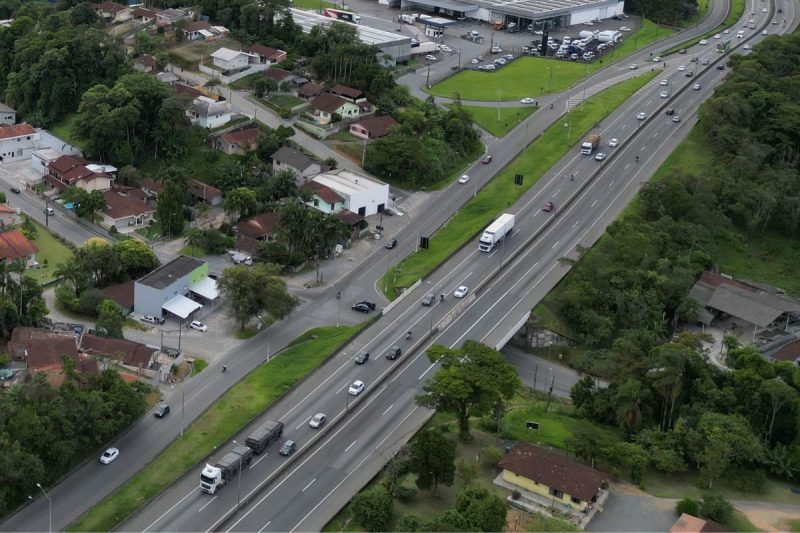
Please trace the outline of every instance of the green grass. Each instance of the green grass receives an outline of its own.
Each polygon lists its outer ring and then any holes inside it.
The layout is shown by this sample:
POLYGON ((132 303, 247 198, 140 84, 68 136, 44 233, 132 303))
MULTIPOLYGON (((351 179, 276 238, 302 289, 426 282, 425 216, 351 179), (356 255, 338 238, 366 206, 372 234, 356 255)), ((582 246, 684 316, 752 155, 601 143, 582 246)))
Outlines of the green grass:
POLYGON ((742 512, 735 510, 731 517, 723 524, 729 527, 732 531, 743 532, 753 532, 758 530, 747 518, 742 512))
POLYGON ((320 363, 337 350, 358 332, 364 324, 348 327, 320 327, 306 333, 303 337, 306 341, 297 343, 281 352, 268 363, 260 366, 227 392, 207 411, 190 426, 188 430, 135 476, 98 504, 70 526, 69 531, 110 531, 141 507, 151 498, 181 476, 228 439, 280 397, 304 376, 315 369, 320 363))
POLYGON ((299 98, 292 95, 287 95, 274 95, 267 98, 267 101, 279 108, 293 109, 292 108, 306 103, 305 101, 299 98))
POLYGON ((235 337, 240 340, 245 340, 255 336, 258 331, 255 327, 250 327, 243 330, 236 330, 235 337))
POLYGON ((292 0, 291 7, 302 9, 306 9, 313 10, 319 12, 326 8, 340 8, 340 4, 319 0, 292 0))
MULTIPOLYGON (((429 249, 419 251, 408 256, 388 273, 388 285, 387 296, 391 299, 398 297, 397 288, 407 287, 431 272, 502 212, 510 206, 567 152, 573 149, 575 143, 599 121, 656 75, 648 72, 605 90, 584 102, 548 129, 501 172, 441 228, 431 236, 429 249), (514 185, 514 176, 518 173, 524 175, 523 187, 514 185), (564 128, 564 122, 571 123, 571 128, 564 128)), ((385 276, 378 284, 383 287, 387 286, 387 280, 385 276)))
POLYGON ((433 86, 428 92, 435 95, 453 98, 457 95, 463 100, 491 101, 504 100, 516 100, 526 97, 534 97, 564 91, 581 79, 614 61, 630 54, 636 50, 671 35, 674 31, 660 26, 646 19, 641 29, 627 36, 622 45, 614 48, 602 60, 591 63, 582 63, 528 56, 519 58, 496 72, 486 72, 468 69, 460 72, 433 86), (530 80, 540 80, 533 84, 530 80))
POLYGON ((197 246, 186 246, 180 249, 176 252, 180 255, 183 255, 191 257, 201 257, 207 255, 207 253, 205 249, 201 247, 197 246))
POLYGON ((242 124, 252 121, 249 117, 245 116, 240 116, 231 120, 225 124, 216 128, 211 129, 211 132, 216 132, 230 128, 242 124))
POLYGON ((135 232, 149 240, 160 237, 164 233, 160 225, 157 220, 153 224, 146 227, 136 229, 135 232))
POLYGON ((507 107, 499 108, 499 115, 498 108, 478 106, 471 106, 463 105, 463 109, 467 111, 472 117, 473 121, 496 137, 500 138, 505 136, 508 132, 524 120, 539 108, 532 105, 521 107, 507 107))
POLYGON ((60 241, 44 227, 35 222, 37 230, 37 236, 33 241, 38 250, 36 254, 36 259, 40 266, 39 268, 26 270, 26 275, 36 280, 41 284, 47 283, 53 280, 54 272, 59 264, 65 262, 71 258, 73 254, 72 250, 60 241))
POLYGON ((208 367, 208 363, 205 359, 199 358, 195 358, 193 365, 192 376, 194 376, 198 374, 204 370, 208 367))
POLYGON ((333 148, 355 163, 360 166, 361 164, 363 153, 363 141, 359 142, 340 142, 334 143, 333 148))
POLYGON ((228 83, 228 87, 235 90, 241 90, 252 89, 254 84, 259 78, 263 77, 263 72, 256 72, 244 77, 229 84, 228 83))
POLYGON ((787 525, 787 529, 792 532, 796 533, 800 532, 800 520, 791 520, 785 525, 787 525))
POLYGON ((73 132, 73 127, 78 118, 78 112, 74 112, 67 115, 59 122, 52 125, 48 128, 51 133, 70 144, 83 150, 85 147, 83 143, 75 138, 73 132))
MULTIPOLYGON (((664 498, 691 498, 700 499, 707 492, 695 485, 697 478, 696 472, 692 472, 672 474, 665 474, 651 469, 646 474, 642 485, 647 492, 657 497, 664 498)), ((714 490, 729 500, 749 500, 760 501, 777 504, 797 504, 797 495, 790 491, 794 484, 768 477, 763 492, 758 494, 738 491, 732 488, 723 480, 714 483, 714 490)))

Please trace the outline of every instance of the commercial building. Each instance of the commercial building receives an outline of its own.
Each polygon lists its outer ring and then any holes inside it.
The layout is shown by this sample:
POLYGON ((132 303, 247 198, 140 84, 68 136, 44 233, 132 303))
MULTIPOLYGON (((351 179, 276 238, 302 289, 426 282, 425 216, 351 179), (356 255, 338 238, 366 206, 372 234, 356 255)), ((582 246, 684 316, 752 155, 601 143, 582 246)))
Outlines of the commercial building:
POLYGON ((315 182, 323 185, 336 192, 345 201, 345 209, 361 216, 369 216, 384 211, 389 198, 389 186, 364 175, 345 169, 340 169, 318 174, 311 179, 315 182))
POLYGON ((24 159, 31 157, 32 152, 39 147, 40 133, 29 124, 25 123, 14 125, 5 124, 0 122, 0 162, 7 163, 24 159))
POLYGON ((217 299, 219 295, 215 280, 208 277, 208 264, 200 260, 185 256, 180 256, 136 281, 134 287, 134 309, 136 313, 160 317, 171 315, 185 321, 205 305, 201 302, 210 303, 217 299))

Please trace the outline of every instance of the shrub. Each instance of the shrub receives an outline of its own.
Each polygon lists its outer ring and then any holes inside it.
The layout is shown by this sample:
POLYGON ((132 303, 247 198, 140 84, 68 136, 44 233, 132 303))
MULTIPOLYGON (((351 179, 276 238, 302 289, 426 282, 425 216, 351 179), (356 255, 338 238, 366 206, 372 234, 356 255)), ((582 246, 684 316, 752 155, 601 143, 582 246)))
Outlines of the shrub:
POLYGON ((387 531, 389 522, 392 514, 393 501, 391 496, 388 492, 385 487, 379 485, 371 489, 362 492, 355 496, 351 503, 351 508, 354 516, 359 523, 368 531, 387 531))
POLYGON ((677 502, 676 507, 676 514, 680 515, 684 513, 694 516, 699 516, 699 511, 700 505, 698 501, 694 499, 690 498, 685 498, 677 502))
POLYGON ((68 285, 61 284, 55 288, 55 295, 58 302, 60 302, 64 309, 71 312, 77 312, 78 304, 78 298, 74 296, 74 291, 68 285))
POLYGON ((511 494, 513 500, 518 500, 521 496, 521 495, 520 491, 515 489, 514 491, 513 489, 512 496, 511 494))
POLYGON ((727 483, 733 488, 742 492, 754 494, 762 494, 766 487, 767 478, 765 473, 762 469, 752 470, 746 470, 742 468, 734 468, 726 476, 727 483))
POLYGON ((90 289, 83 292, 78 299, 78 302, 76 312, 88 316, 94 317, 98 315, 97 307, 107 298, 104 297, 99 289, 90 289))
POLYGON ((400 485, 396 487, 395 491, 395 495, 397 499, 404 503, 407 503, 413 500, 417 493, 417 489, 413 487, 409 487, 400 485))
POLYGON ((291 109, 282 107, 280 109, 278 113, 281 118, 287 118, 291 117, 292 113, 291 114, 291 109))
POLYGON ((481 454, 486 465, 494 467, 498 465, 497 464, 502 458, 504 454, 502 450, 495 446, 487 446, 481 450, 481 454))
POLYGON ((725 498, 718 494, 708 494, 703 497, 699 510, 701 517, 710 519, 720 523, 725 523, 730 519, 733 513, 733 507, 725 498))

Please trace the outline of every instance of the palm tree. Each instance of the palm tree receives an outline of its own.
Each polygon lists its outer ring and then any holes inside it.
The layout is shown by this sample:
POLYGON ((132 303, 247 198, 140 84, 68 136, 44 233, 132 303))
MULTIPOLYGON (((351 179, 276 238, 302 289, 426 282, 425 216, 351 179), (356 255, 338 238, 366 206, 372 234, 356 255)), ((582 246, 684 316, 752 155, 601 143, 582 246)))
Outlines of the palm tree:
POLYGON ((89 283, 89 277, 83 266, 73 259, 58 264, 54 272, 54 276, 63 280, 70 284, 77 298, 80 293, 89 283))
POLYGON ((204 243, 204 231, 198 228, 190 228, 186 233, 185 241, 186 245, 191 247, 191 253, 193 257, 195 255, 194 248, 201 248, 204 243))
POLYGON ((683 381, 687 363, 687 357, 682 348, 673 343, 659 347, 656 351, 657 355, 655 367, 647 374, 655 378, 652 385, 661 395, 663 399, 663 405, 661 419, 661 428, 664 432, 673 425, 675 405, 682 392, 683 381))
POLYGON ((620 425, 628 434, 632 434, 638 429, 649 410, 646 401, 649 397, 649 390, 644 387, 640 381, 630 378, 618 388, 615 402, 617 406, 617 421, 620 425))

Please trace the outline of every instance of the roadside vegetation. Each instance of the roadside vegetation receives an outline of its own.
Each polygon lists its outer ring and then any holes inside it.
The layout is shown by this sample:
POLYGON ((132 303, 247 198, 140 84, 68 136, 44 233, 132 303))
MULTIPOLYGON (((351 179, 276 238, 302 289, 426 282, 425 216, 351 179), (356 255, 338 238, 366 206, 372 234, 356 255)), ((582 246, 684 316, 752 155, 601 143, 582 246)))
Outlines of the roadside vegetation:
POLYGON ((592 73, 658 40, 670 36, 674 31, 644 18, 643 25, 637 32, 626 35, 622 44, 614 47, 599 59, 590 63, 575 62, 564 60, 527 56, 520 57, 495 72, 486 72, 469 69, 464 70, 435 85, 426 91, 433 95, 451 98, 459 98, 463 101, 502 101, 517 100, 527 97, 535 98, 565 90, 592 73))
POLYGON ((394 266, 378 285, 386 288, 386 296, 394 300, 399 294, 397 289, 407 287, 430 273, 445 260, 518 199, 567 152, 573 148, 576 142, 598 122, 655 76, 655 73, 647 73, 607 89, 570 110, 568 119, 571 127, 565 129, 561 119, 549 128, 463 207, 443 226, 430 237, 430 249, 418 251, 408 256, 398 265, 394 266), (514 175, 520 172, 524 177, 523 186, 514 186, 514 175))
MULTIPOLYGON (((720 25, 702 35, 683 42, 659 53, 664 56, 673 54, 681 49, 696 45, 702 39, 710 39, 717 33, 721 33, 724 29, 733 27, 735 23, 739 20, 744 12, 746 5, 746 0, 730 0, 729 4, 730 9, 726 18, 720 25)), ((726 38, 734 38, 732 34, 726 36, 726 38)), ((712 44, 710 40, 708 47, 712 44)))
POLYGON ((327 358, 335 353, 361 329, 362 325, 347 327, 320 327, 310 331, 300 337, 287 348, 256 369, 240 382, 229 390, 212 406, 186 429, 183 434, 135 476, 89 511, 69 527, 68 531, 111 531, 138 509, 147 504, 151 498, 196 465, 214 450, 218 443, 227 441, 327 358))
MULTIPOLYGON (((462 105, 462 108, 472 117, 473 121, 497 138, 502 138, 510 131, 538 109, 538 107, 531 105, 520 107, 504 107, 498 108, 494 107, 462 105)), ((447 104, 452 107, 455 104, 447 104)))

